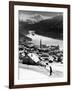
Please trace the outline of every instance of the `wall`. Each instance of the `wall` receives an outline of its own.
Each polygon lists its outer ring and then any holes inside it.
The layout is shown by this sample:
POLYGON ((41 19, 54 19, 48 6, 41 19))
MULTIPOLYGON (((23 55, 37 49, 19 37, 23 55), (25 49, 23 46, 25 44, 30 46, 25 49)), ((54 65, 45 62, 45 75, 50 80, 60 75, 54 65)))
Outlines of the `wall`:
MULTIPOLYGON (((9 1, 10 0, 1 0, 0 3, 0 90, 8 90, 8 79, 9 75, 8 77, 9 67, 8 68, 9 64, 9 57, 8 59, 9 55, 9 51, 8 53, 9 49, 9 40, 8 42, 9 36, 9 11, 8 13, 9 9, 9 3, 8 5, 9 1)), ((71 90, 72 86, 72 82, 70 86, 60 86, 46 87, 31 88, 27 88, 24 90, 45 90, 43 89, 48 90, 71 90)), ((35 1, 40 2, 41 2, 45 3, 43 2, 47 3, 45 2, 52 3, 60 3, 64 4, 62 3, 66 4, 70 4, 71 6, 71 14, 72 16, 72 7, 71 3, 72 5, 72 0, 23 0, 25 1, 29 1, 32 2, 30 1, 37 2, 35 1)), ((71 16, 71 21, 72 21, 72 17, 71 16)), ((72 30, 71 32, 72 35, 72 30)), ((72 78, 72 73, 71 76, 72 78)), ((72 27, 70 28, 72 29, 72 27)), ((20 88, 19 90, 21 90, 20 88)), ((72 66, 71 67, 72 69, 72 66)))

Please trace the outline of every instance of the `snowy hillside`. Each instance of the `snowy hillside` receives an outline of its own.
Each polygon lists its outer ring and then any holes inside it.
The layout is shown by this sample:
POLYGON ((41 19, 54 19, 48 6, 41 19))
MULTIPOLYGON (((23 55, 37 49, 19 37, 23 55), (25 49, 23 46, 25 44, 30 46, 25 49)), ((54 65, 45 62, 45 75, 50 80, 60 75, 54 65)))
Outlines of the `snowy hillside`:
POLYGON ((36 45, 40 45, 40 39, 42 42, 42 44, 44 44, 48 46, 52 45, 56 45, 54 46, 59 45, 61 50, 63 47, 63 40, 60 40, 47 37, 36 34, 35 35, 29 34, 27 34, 27 37, 31 38, 34 44, 36 45))

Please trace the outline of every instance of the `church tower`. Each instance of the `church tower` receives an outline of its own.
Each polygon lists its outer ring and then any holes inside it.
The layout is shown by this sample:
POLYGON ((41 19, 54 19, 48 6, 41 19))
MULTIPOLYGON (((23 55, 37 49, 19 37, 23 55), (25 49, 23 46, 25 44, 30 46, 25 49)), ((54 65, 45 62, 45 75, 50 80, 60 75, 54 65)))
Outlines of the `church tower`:
POLYGON ((42 40, 40 38, 40 48, 42 48, 42 40))

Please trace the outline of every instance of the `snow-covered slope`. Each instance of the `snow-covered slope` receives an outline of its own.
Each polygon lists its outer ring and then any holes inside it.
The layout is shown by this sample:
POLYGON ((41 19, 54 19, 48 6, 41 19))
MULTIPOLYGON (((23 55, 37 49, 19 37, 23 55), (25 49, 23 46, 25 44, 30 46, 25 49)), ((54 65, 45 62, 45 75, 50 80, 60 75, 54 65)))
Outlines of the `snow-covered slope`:
POLYGON ((63 47, 63 40, 60 40, 47 37, 36 34, 35 35, 29 34, 27 34, 27 37, 30 37, 35 45, 40 45, 40 39, 42 42, 42 44, 45 44, 49 46, 52 45, 59 45, 61 50, 63 47))
POLYGON ((19 18, 20 21, 27 22, 30 24, 33 24, 43 20, 52 18, 53 17, 44 16, 39 14, 29 15, 31 16, 27 15, 21 14, 19 18))

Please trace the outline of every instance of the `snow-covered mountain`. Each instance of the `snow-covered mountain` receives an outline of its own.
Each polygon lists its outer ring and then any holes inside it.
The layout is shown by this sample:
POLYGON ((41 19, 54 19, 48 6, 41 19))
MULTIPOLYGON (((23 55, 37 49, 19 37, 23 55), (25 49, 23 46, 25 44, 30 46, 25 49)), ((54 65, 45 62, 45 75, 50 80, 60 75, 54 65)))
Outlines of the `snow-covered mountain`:
POLYGON ((44 19, 43 18, 41 15, 37 14, 36 14, 33 16, 29 17, 29 21, 30 19, 33 23, 38 22, 44 19))
POLYGON ((19 19, 19 20, 24 22, 28 22, 28 24, 33 24, 43 20, 52 18, 53 17, 49 17, 38 14, 34 14, 34 15, 27 16, 21 15, 19 19))
POLYGON ((24 35, 28 34, 28 31, 32 30, 36 32, 36 34, 37 34, 49 37, 57 39, 63 40, 63 16, 61 15, 56 16, 51 18, 50 17, 46 17, 45 15, 45 17, 41 15, 37 14, 34 15, 32 16, 33 15, 27 16, 29 18, 21 18, 21 21, 19 21, 19 29, 21 33, 24 33, 24 35), (47 18, 49 19, 46 19, 47 18))

